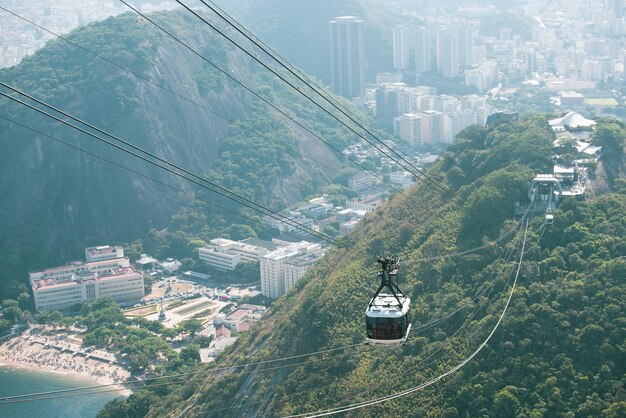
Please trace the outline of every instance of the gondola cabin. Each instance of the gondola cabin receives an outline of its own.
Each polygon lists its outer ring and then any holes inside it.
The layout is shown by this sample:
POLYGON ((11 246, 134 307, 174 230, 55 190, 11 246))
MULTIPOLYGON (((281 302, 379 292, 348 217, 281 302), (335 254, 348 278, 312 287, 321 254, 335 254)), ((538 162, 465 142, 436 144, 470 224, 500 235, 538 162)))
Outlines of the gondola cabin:
POLYGON ((377 274, 381 279, 381 283, 370 302, 366 311, 366 342, 375 345, 391 345, 402 344, 407 340, 411 325, 410 320, 410 299, 406 297, 397 284, 398 265, 399 261, 386 257, 382 257, 377 260, 381 265, 382 271, 377 274), (390 293, 381 293, 382 289, 387 289, 390 293))
POLYGON ((371 344, 382 345, 387 345, 400 344, 406 341, 411 327, 410 316, 410 299, 403 296, 399 297, 399 302, 393 295, 385 294, 380 294, 372 299, 369 307, 366 312, 366 324, 367 332, 366 341, 371 344))

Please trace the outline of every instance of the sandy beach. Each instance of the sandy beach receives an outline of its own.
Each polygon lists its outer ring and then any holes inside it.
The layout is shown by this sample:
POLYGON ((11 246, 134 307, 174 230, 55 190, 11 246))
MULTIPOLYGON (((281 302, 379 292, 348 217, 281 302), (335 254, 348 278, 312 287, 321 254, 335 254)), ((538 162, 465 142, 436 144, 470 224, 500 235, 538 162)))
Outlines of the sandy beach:
MULTIPOLYGON (((77 375, 92 379, 95 384, 106 384, 121 383, 130 377, 130 372, 120 365, 94 358, 88 358, 83 354, 76 353, 80 346, 72 343, 68 338, 44 336, 35 334, 31 334, 29 330, 23 334, 10 339, 0 345, 0 364, 6 366, 69 375, 77 375), (63 349, 58 347, 68 347, 63 349)), ((121 385, 119 385, 120 392, 125 396, 131 395, 131 391, 121 385)))

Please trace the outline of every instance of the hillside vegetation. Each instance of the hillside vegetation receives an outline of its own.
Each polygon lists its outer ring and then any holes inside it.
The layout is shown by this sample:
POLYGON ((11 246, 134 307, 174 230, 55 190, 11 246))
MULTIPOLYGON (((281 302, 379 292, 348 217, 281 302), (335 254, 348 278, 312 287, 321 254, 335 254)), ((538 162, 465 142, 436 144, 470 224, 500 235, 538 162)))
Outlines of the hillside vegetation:
MULTIPOLYGON (((379 397, 421 384, 454 367, 475 350, 493 328, 503 308, 518 261, 521 231, 483 250, 449 258, 423 259, 471 248, 517 227, 511 218, 515 201, 524 201, 529 183, 536 173, 549 171, 552 134, 543 118, 534 118, 511 124, 505 123, 488 129, 473 127, 462 132, 457 142, 428 174, 452 189, 464 208, 433 186, 418 185, 369 216, 350 237, 349 249, 335 249, 287 294, 273 304, 270 315, 210 367, 262 361, 346 346, 341 350, 233 370, 195 375, 179 386, 142 391, 125 402, 108 405, 100 416, 137 416, 132 408, 159 393, 148 416, 282 416, 318 410, 379 397), (388 349, 364 346, 364 311, 376 285, 374 258, 382 253, 399 254, 403 262, 400 284, 413 300, 414 329, 407 345, 388 349)), ((388 417, 407 416, 451 417, 502 416, 543 417, 623 416, 626 406, 624 384, 626 339, 626 183, 617 179, 614 192, 589 201, 564 200, 555 214, 555 223, 544 230, 542 216, 531 220, 518 284, 505 317, 491 341, 464 369, 428 388, 394 401, 352 412, 354 416, 388 417)))
MULTIPOLYGON (((264 205, 277 209, 300 200, 330 181, 342 162, 310 133, 290 123, 206 63, 131 12, 74 30, 67 39, 139 75, 133 75, 61 40, 52 41, 17 66, 0 70, 1 80, 147 150, 264 205), (317 157, 325 166, 314 163, 302 155, 317 157), (180 96, 174 95, 155 85, 162 85, 180 96)), ((0 102, 0 114, 37 129, 38 134, 0 118, 0 141, 4 149, 0 156, 0 211, 8 216, 0 217, 0 248, 7 256, 0 265, 0 297, 15 297, 25 289, 26 273, 81 258, 85 246, 137 241, 127 249, 131 258, 146 250, 159 257, 190 257, 199 242, 220 235, 237 237, 245 234, 266 233, 257 215, 142 162, 110 148, 3 98, 0 102), (48 134, 198 196, 200 201, 49 139, 48 134)), ((151 16, 209 59, 274 102, 322 138, 340 148, 353 140, 317 111, 292 94, 191 15, 180 12, 163 12, 151 16)))

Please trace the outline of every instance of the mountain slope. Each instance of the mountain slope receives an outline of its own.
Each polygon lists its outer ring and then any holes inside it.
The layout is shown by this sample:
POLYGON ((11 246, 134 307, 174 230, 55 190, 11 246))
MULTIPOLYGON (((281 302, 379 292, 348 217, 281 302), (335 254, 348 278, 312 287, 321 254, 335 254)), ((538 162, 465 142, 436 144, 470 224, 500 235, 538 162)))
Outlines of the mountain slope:
MULTIPOLYGON (((169 390, 151 410, 149 416, 283 416, 363 401, 418 385, 450 369, 475 350, 497 321, 519 253, 519 234, 478 252, 424 262, 423 258, 466 249, 515 227, 509 219, 515 201, 522 199, 535 172, 547 171, 552 134, 540 118, 486 129, 474 128, 464 131, 457 143, 429 174, 440 181, 449 177, 467 209, 473 207, 492 221, 469 210, 464 211, 432 187, 421 186, 395 198, 386 207, 367 216, 362 226, 350 237, 350 248, 334 250, 284 297, 274 303, 271 314, 222 357, 216 366, 246 363, 347 346, 340 350, 221 373, 201 375, 169 390), (404 262, 401 283, 413 300, 414 332, 406 346, 393 349, 373 348, 361 345, 364 337, 363 314, 368 300, 376 286, 374 260, 381 253, 399 254, 404 262), (462 180, 454 168, 466 164, 463 172, 476 174, 462 180)), ((625 260, 626 196, 622 190, 590 202, 566 201, 556 213, 556 223, 543 233, 541 216, 532 220, 519 285, 503 323, 488 346, 463 370, 427 390, 380 406, 353 412, 355 416, 593 416, 623 409, 624 341, 625 260)))

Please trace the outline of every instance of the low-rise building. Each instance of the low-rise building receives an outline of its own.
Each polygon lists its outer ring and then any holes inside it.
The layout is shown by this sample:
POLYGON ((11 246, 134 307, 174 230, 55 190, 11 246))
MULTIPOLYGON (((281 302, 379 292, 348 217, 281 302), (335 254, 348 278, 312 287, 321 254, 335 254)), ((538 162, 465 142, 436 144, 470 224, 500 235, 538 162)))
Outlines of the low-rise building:
MULTIPOLYGON (((126 256, 118 258, 107 258, 99 261, 75 262, 67 265, 29 273, 29 279, 33 293, 36 309, 50 311, 67 309, 75 305, 90 301, 102 296, 110 296, 119 303, 129 303, 138 301, 145 296, 143 274, 133 268, 126 256)), ((121 254, 116 249, 115 254, 121 254)))
POLYGON ((166 272, 170 274, 174 274, 176 272, 182 267, 182 263, 179 261, 175 259, 171 258, 167 258, 166 260, 160 263, 161 268, 166 272))
POLYGON ((375 210, 379 206, 383 203, 381 199, 364 200, 352 199, 348 200, 346 206, 351 209, 358 211, 366 212, 371 212, 375 210))
POLYGON ((85 248, 85 261, 89 262, 107 260, 113 259, 120 258, 124 257, 124 252, 123 247, 119 246, 111 246, 108 245, 104 246, 91 247, 85 248))
MULTIPOLYGON (((268 245, 259 245, 255 243, 243 241, 235 241, 223 238, 217 238, 210 241, 210 246, 198 248, 199 259, 214 268, 225 271, 231 271, 235 269, 240 262, 258 262, 261 256, 269 252, 268 245)), ((270 246, 271 249, 272 244, 267 242, 270 246)))
POLYGON ((216 329, 222 325, 226 327, 227 329, 239 332, 248 330, 254 323, 261 319, 263 315, 267 312, 267 308, 259 305, 243 304, 227 315, 219 314, 214 320, 214 322, 216 329))
POLYGON ((135 260, 135 264, 140 270, 145 271, 149 271, 153 269, 157 266, 159 265, 158 260, 145 254, 141 254, 139 259, 135 260))
POLYGON ((376 184, 376 178, 369 172, 364 172, 356 174, 348 179, 348 187, 353 190, 358 191, 366 189, 376 184))
POLYGON ((390 183, 397 184, 403 189, 405 189, 412 185, 415 181, 413 175, 407 171, 397 171, 391 173, 389 179, 390 183))
POLYGON ((296 211, 289 211, 288 215, 284 216, 284 219, 278 219, 275 217, 267 215, 263 217, 264 222, 269 226, 278 230, 282 233, 286 232, 305 233, 313 227, 313 220, 296 211))
POLYGON ((360 221, 355 219, 340 223, 340 236, 344 236, 351 232, 356 226, 360 221))

